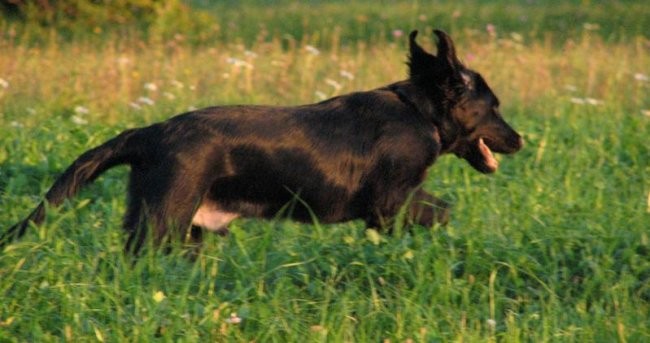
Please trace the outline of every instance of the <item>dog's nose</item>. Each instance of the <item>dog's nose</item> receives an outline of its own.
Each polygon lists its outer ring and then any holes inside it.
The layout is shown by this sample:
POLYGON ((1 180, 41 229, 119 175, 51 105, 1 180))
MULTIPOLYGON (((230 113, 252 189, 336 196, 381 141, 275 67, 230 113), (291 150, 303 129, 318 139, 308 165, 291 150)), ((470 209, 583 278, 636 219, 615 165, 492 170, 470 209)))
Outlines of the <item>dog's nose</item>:
POLYGON ((523 137, 520 134, 518 137, 517 143, 517 147, 518 145, 517 149, 522 149, 525 144, 523 137))
POLYGON ((509 137, 507 141, 508 146, 509 148, 507 153, 514 153, 520 150, 524 145, 524 140, 522 136, 515 132, 514 133, 514 134, 509 137))

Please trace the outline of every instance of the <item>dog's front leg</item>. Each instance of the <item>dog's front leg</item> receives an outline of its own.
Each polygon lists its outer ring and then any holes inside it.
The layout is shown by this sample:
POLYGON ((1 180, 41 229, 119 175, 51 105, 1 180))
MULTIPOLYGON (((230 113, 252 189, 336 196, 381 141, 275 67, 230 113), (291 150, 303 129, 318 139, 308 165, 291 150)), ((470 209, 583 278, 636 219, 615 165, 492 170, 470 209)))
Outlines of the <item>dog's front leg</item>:
POLYGON ((394 226, 400 210, 408 200, 409 194, 413 192, 413 189, 409 187, 388 187, 381 184, 375 188, 372 198, 372 202, 368 204, 368 208, 367 217, 365 218, 366 228, 371 229, 385 230, 389 234, 393 232, 394 226))
POLYGON ((408 205, 407 220, 407 224, 414 224, 426 227, 430 227, 437 223, 444 225, 448 223, 450 215, 450 205, 446 202, 420 189, 418 189, 413 195, 411 201, 408 205))
POLYGON ((404 192, 404 197, 397 197, 396 191, 389 195, 381 202, 376 203, 371 215, 365 220, 367 228, 380 229, 384 229, 391 234, 395 225, 395 220, 400 208, 406 204, 404 220, 405 224, 410 225, 420 225, 424 227, 430 227, 437 223, 444 225, 449 221, 450 211, 450 205, 446 202, 420 189, 411 192, 413 192, 409 203, 406 198, 409 192, 404 192))

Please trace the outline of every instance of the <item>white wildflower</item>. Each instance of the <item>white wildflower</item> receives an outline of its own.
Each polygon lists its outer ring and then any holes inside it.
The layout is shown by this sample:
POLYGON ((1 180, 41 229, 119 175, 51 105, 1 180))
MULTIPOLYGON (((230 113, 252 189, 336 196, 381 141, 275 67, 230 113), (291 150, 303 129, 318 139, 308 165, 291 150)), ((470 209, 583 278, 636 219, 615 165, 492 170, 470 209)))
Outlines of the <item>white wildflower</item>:
POLYGON ((142 108, 141 105, 136 102, 131 102, 129 103, 130 107, 131 107, 137 110, 141 109, 142 108))
POLYGON ((354 79, 354 75, 350 72, 346 70, 341 70, 339 75, 349 80, 353 80, 354 79))
POLYGON ((11 123, 10 121, 10 126, 14 128, 23 128, 24 126, 23 124, 16 121, 12 121, 11 123))
POLYGON ((170 100, 174 100, 176 97, 175 95, 169 92, 165 92, 164 91, 163 96, 170 100))
POLYGON ((336 90, 338 91, 339 90, 342 88, 342 85, 338 82, 332 79, 329 79, 329 78, 325 80, 325 83, 331 86, 336 90))
POLYGON ((85 119, 79 116, 76 115, 71 117, 72 122, 78 125, 84 125, 88 123, 89 122, 85 119))
POLYGON ((523 42, 523 35, 520 35, 522 34, 516 32, 512 32, 510 35, 512 39, 516 42, 520 43, 523 42))
POLYGON ((486 321, 487 325, 491 328, 495 328, 497 323, 496 320, 492 319, 487 319, 486 321))
POLYGON ((306 45, 305 48, 306 51, 311 54, 315 56, 320 54, 320 51, 315 47, 311 45, 306 45))
POLYGON ((181 82, 177 80, 172 80, 171 83, 173 86, 179 89, 180 89, 184 88, 184 84, 181 82))
POLYGON ((641 110, 641 113, 646 116, 650 117, 650 110, 641 110))
POLYGON ((231 64, 236 67, 242 67, 251 68, 254 66, 253 65, 243 60, 236 58, 230 57, 226 59, 227 64, 231 64))
POLYGON ((117 59, 117 64, 120 66, 125 66, 131 63, 130 59, 128 57, 122 56, 117 59))
POLYGON ((151 91, 157 91, 158 89, 157 85, 154 83, 145 83, 144 86, 145 89, 151 91))
POLYGON ((258 55, 258 54, 250 50, 246 50, 244 53, 245 56, 252 58, 256 58, 258 55))
POLYGON ((192 106, 188 106, 187 109, 187 111, 195 111, 197 108, 198 107, 192 106))
POLYGON ((573 97, 570 100, 571 102, 575 104, 582 105, 586 103, 585 100, 586 99, 573 97))
POLYGON ((570 100, 573 104, 583 105, 587 104, 593 106, 598 106, 603 104, 604 103, 602 100, 586 97, 588 98, 583 98, 574 97, 570 98, 570 100))
POLYGON ((9 86, 9 82, 2 78, 0 78, 0 88, 2 88, 7 89, 9 86))
POLYGON ((385 286, 387 282, 386 281, 382 276, 379 276, 377 280, 378 282, 381 286, 385 286))
POLYGON ((650 79, 647 75, 640 73, 635 73, 634 75, 634 79, 641 82, 646 82, 650 81, 650 79))
POLYGON ((490 23, 489 22, 486 26, 486 30, 489 35, 493 37, 495 37, 497 33, 496 32, 496 26, 494 24, 490 23))
POLYGON ((232 324, 238 324, 242 322, 242 318, 238 317, 236 313, 231 313, 230 318, 227 318, 226 321, 227 323, 232 324))
POLYGON ((153 99, 146 97, 142 96, 144 97, 139 97, 137 100, 137 102, 143 104, 152 106, 156 103, 155 102, 153 99))
POLYGON ((74 111, 75 113, 80 115, 87 114, 89 113, 89 109, 83 106, 76 106, 74 109, 74 111))
POLYGON ((600 25, 595 23, 589 23, 587 22, 583 24, 583 28, 588 31, 595 31, 600 29, 600 25))
POLYGON ((242 60, 233 57, 230 57, 226 58, 226 63, 231 64, 237 64, 243 62, 242 60))
POLYGON ((603 104, 603 101, 598 99, 590 98, 586 98, 585 101, 590 105, 594 106, 598 106, 603 104))

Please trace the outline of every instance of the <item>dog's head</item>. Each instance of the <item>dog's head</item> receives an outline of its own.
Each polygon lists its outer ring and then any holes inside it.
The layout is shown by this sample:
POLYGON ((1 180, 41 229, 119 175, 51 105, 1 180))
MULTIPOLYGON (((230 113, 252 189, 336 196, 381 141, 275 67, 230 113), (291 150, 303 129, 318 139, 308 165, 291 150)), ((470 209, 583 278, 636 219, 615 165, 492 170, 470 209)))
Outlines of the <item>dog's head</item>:
POLYGON ((465 67, 457 57, 453 42, 447 34, 439 30, 433 30, 438 38, 437 55, 429 54, 415 42, 417 31, 410 33, 410 55, 409 64, 410 80, 430 98, 435 106, 435 115, 443 146, 443 152, 453 153, 469 162, 474 168, 483 173, 493 173, 499 166, 492 152, 509 154, 519 151, 523 145, 522 137, 506 123, 499 111, 499 101, 480 74, 465 67))

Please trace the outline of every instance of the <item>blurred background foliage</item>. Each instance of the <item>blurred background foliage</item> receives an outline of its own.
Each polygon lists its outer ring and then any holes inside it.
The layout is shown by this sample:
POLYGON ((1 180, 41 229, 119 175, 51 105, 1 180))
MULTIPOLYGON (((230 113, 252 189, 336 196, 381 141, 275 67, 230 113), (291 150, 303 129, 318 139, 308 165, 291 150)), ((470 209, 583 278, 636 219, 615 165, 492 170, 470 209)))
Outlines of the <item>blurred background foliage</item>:
POLYGON ((201 37, 200 32, 210 27, 213 19, 207 11, 194 10, 183 1, 175 0, 110 0, 106 1, 96 0, 0 0, 3 17, 6 21, 5 26, 9 26, 9 30, 3 30, 9 35, 18 36, 23 39, 23 43, 44 42, 53 38, 66 41, 108 35, 134 35, 168 37, 180 32, 191 37, 201 37))
POLYGON ((338 1, 289 1, 247 0, 243 1, 185 0, 0 0, 2 15, 1 29, 4 35, 31 44, 51 41, 90 40, 101 44, 103 36, 134 37, 163 40, 172 39, 183 40, 191 44, 213 44, 237 41, 248 44, 262 40, 293 39, 300 41, 343 43, 381 41, 394 39, 397 31, 415 28, 440 27, 447 29, 485 30, 486 23, 498 25, 501 32, 522 32, 532 39, 554 38, 558 42, 586 31, 595 31, 607 41, 628 41, 646 33, 650 23, 650 6, 646 6, 643 1, 562 1, 535 0, 521 1, 504 0, 488 1, 474 0, 454 1, 372 1, 364 0, 338 1))

